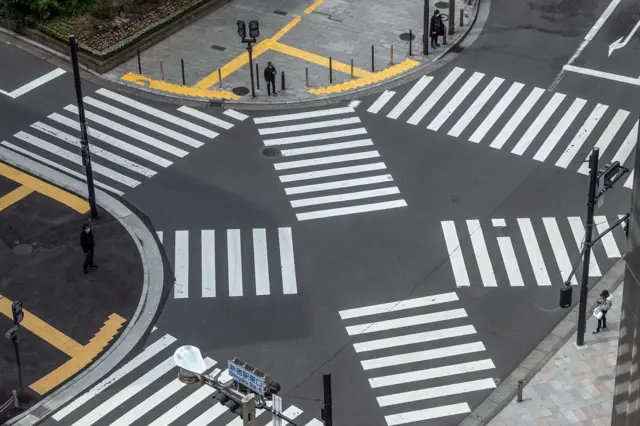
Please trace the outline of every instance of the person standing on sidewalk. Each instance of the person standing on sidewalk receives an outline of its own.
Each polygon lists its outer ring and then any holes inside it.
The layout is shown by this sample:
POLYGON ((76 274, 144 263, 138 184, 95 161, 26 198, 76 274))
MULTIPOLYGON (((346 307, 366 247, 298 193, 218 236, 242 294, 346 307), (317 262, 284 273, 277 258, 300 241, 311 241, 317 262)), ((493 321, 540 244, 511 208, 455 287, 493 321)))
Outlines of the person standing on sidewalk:
POLYGON ((83 270, 86 275, 88 272, 88 268, 97 269, 97 267, 94 263, 94 251, 95 243, 93 235, 91 228, 87 223, 82 226, 82 230, 80 238, 80 243, 82 248, 85 255, 85 259, 83 265, 83 270))
POLYGON ((271 92, 272 90, 274 95, 277 95, 275 87, 275 82, 277 74, 277 71, 272 62, 268 62, 268 66, 264 69, 264 76, 267 86, 268 95, 271 96, 271 92))
POLYGON ((441 45, 436 41, 440 35, 444 36, 444 25, 442 17, 440 14, 439 10, 435 10, 433 16, 432 14, 430 25, 430 29, 431 47, 435 49, 441 45))
POLYGON ((598 319, 597 329, 592 334, 600 333, 601 328, 607 328, 606 323, 606 315, 607 311, 611 308, 612 304, 612 299, 611 301, 612 296, 609 294, 608 290, 604 290, 601 294, 598 303, 599 312, 603 315, 598 319))

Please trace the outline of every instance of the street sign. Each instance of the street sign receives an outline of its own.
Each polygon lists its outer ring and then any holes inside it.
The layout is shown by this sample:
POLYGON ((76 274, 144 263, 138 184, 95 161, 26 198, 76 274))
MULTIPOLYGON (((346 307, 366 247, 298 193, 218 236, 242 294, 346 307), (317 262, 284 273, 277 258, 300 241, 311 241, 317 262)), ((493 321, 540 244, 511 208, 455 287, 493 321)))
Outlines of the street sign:
POLYGON ((254 373, 236 364, 229 360, 228 363, 228 372, 231 377, 238 383, 248 388, 259 395, 264 396, 265 392, 265 380, 254 373))

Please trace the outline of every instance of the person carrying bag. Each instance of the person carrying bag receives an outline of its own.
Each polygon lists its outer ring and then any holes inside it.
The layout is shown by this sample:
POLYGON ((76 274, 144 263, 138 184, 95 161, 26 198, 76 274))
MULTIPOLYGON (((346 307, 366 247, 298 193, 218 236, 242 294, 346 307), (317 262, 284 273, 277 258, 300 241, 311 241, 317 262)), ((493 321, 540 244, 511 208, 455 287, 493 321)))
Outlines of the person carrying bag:
POLYGON ((600 294, 600 300, 598 300, 598 307, 595 308, 593 314, 598 320, 597 329, 592 334, 600 333, 601 328, 607 328, 606 323, 606 315, 608 311, 612 305, 612 297, 606 289, 600 294))

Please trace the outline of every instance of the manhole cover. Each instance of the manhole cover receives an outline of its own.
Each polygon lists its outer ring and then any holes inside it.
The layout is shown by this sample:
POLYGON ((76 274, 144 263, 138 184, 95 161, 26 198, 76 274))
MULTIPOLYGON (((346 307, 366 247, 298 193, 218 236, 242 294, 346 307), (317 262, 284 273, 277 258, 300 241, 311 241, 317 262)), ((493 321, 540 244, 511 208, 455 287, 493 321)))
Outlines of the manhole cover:
POLYGON ((483 286, 473 286, 468 288, 467 293, 469 297, 476 298, 482 298, 488 295, 488 290, 483 286))
POLYGON ((250 91, 250 89, 246 87, 235 87, 237 88, 233 88, 232 91, 233 93, 239 96, 243 96, 248 94, 250 91))
POLYGON ((262 155, 268 158, 276 158, 281 156, 281 152, 279 149, 271 147, 267 147, 262 150, 262 155))
POLYGON ((21 255, 25 255, 30 254, 33 250, 32 246, 28 244, 19 244, 15 246, 14 246, 12 250, 14 254, 21 255))
POLYGON ((435 3, 435 7, 441 9, 445 9, 449 7, 449 3, 448 2, 440 1, 435 3))
POLYGON ((399 36, 400 40, 405 41, 414 40, 415 38, 415 34, 405 33, 403 33, 399 36))

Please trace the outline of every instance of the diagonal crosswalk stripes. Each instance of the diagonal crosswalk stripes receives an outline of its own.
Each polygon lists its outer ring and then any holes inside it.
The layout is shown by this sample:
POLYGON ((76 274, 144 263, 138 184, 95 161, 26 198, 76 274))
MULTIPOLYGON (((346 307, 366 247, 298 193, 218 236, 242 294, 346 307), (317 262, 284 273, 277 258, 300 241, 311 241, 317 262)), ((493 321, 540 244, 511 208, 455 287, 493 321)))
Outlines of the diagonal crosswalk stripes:
MULTIPOLYGON (((367 139, 367 131, 351 107, 335 108, 264 117, 254 119, 265 146, 278 148, 284 160, 274 163, 275 169, 299 221, 318 219, 399 208, 407 206, 387 169, 371 139, 367 139)), ((389 99, 383 98, 369 108, 373 111, 382 107, 389 99)))
POLYGON ((477 340, 475 327, 469 324, 465 309, 458 307, 459 300, 457 294, 453 292, 343 310, 338 313, 345 323, 347 334, 354 337, 354 347, 376 399, 383 412, 387 425, 419 424, 428 425, 430 420, 456 416, 458 422, 470 412, 469 395, 487 394, 497 386, 490 375, 495 366, 491 359, 487 357, 486 349, 482 342, 477 340))
MULTIPOLYGON (((577 98, 573 99, 562 93, 553 93, 537 87, 529 87, 519 82, 508 83, 501 77, 488 78, 484 73, 456 67, 443 77, 423 76, 412 85, 399 88, 397 93, 391 89, 363 104, 368 113, 382 115, 394 120, 403 120, 410 124, 431 130, 445 132, 449 136, 466 139, 470 142, 488 145, 496 150, 505 149, 518 156, 530 157, 539 162, 549 162, 559 167, 576 171, 582 174, 588 174, 588 156, 593 147, 599 147, 602 162, 618 161, 632 170, 634 166, 632 153, 638 140, 638 114, 577 98)), ((624 183, 624 187, 631 188, 633 183, 633 172, 624 183)))

